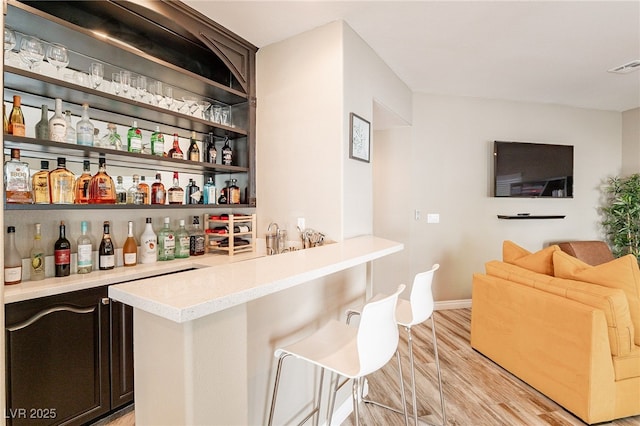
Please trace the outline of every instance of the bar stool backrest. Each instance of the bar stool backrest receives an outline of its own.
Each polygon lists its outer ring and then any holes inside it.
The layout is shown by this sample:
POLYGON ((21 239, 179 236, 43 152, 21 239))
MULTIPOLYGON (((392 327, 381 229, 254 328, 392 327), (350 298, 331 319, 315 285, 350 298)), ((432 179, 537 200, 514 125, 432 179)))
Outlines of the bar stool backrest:
POLYGON ((389 361, 396 351, 399 338, 399 334, 395 316, 396 306, 399 294, 406 288, 402 283, 394 294, 367 303, 363 308, 357 335, 357 343, 360 366, 360 377, 367 375, 381 368, 389 361))
POLYGON ((435 263, 430 270, 415 275, 410 297, 410 301, 412 312, 412 321, 411 325, 419 324, 425 321, 432 315, 434 308, 434 301, 432 293, 432 283, 435 271, 439 269, 440 265, 435 263))

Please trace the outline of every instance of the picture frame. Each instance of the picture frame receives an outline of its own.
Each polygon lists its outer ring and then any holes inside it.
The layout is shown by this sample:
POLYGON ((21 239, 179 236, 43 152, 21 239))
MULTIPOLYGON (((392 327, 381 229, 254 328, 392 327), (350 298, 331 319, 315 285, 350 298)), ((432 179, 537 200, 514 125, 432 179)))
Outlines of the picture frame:
POLYGON ((349 157, 353 159, 365 162, 370 162, 370 140, 371 136, 370 122, 354 113, 350 113, 350 142, 349 157))

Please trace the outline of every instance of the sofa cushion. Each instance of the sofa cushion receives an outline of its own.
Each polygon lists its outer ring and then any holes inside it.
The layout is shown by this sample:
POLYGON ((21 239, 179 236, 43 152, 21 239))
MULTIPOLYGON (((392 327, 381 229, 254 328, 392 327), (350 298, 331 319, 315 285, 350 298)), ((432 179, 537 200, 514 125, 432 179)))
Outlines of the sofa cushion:
POLYGON ((588 305, 599 309, 604 312, 607 324, 610 349, 613 356, 621 356, 629 354, 634 348, 634 326, 631 320, 627 298, 623 290, 605 287, 589 283, 554 277, 526 270, 517 266, 497 261, 491 261, 486 264, 487 274, 531 287, 588 305))
POLYGON ((507 263, 516 265, 526 269, 532 271, 548 275, 553 275, 554 270, 553 265, 552 255, 554 251, 560 250, 557 245, 553 245, 533 253, 508 240, 503 241, 503 261, 507 263))
POLYGON ((635 341, 640 343, 640 271, 637 260, 634 255, 627 255, 606 263, 595 266, 591 266, 561 251, 553 252, 554 272, 557 277, 566 278, 588 282, 612 288, 617 288, 623 290, 627 297, 631 317, 635 330, 635 341))
POLYGON ((622 356, 614 356, 613 360, 615 376, 615 380, 622 380, 636 377, 640 377, 640 346, 635 346, 631 352, 622 356))

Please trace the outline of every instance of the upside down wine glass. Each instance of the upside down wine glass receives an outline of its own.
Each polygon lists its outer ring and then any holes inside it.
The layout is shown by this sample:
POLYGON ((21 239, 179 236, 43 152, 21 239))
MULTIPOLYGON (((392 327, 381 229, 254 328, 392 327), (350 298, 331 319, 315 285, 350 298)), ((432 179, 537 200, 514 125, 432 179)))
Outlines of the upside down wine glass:
POLYGON ((44 49, 41 40, 35 37, 26 35, 22 37, 20 44, 20 55, 23 60, 28 64, 30 70, 33 71, 35 64, 41 61, 44 57, 44 49))
POLYGON ((64 45, 57 43, 51 43, 48 47, 46 57, 47 61, 56 68, 57 74, 58 76, 60 73, 60 69, 67 67, 69 63, 69 59, 68 50, 64 45))

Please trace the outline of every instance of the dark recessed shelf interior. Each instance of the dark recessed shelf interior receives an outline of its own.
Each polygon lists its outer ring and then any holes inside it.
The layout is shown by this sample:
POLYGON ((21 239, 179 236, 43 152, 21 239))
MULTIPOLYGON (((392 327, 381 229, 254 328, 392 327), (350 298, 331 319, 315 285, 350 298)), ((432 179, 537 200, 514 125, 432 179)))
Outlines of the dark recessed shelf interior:
POLYGON ((519 214, 521 215, 497 215, 498 219, 505 219, 509 220, 518 219, 564 219, 566 215, 525 215, 519 214))

